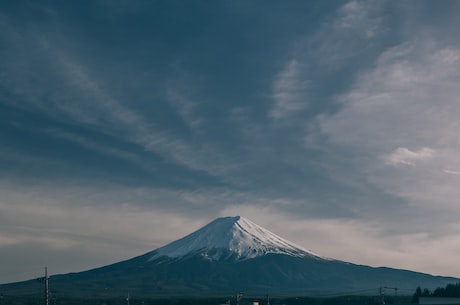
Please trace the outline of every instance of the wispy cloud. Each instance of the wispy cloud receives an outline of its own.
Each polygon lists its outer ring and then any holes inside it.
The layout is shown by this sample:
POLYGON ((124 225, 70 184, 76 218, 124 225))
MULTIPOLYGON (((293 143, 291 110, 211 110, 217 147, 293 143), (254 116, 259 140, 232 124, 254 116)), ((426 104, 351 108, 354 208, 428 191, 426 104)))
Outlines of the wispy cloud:
POLYGON ((455 175, 460 175, 460 172, 458 171, 456 171, 445 169, 444 168, 443 172, 448 174, 455 175))
POLYGON ((304 42, 305 48, 313 57, 316 64, 322 66, 325 70, 336 71, 352 62, 358 68, 360 64, 359 61, 366 62, 366 57, 373 54, 372 49, 383 39, 387 32, 387 26, 385 25, 383 12, 385 8, 385 3, 378 1, 349 1, 343 5, 322 24, 315 33, 304 42), (356 61, 352 59, 360 58, 356 61))
POLYGON ((300 110, 302 110, 308 107, 308 79, 303 74, 305 67, 295 59, 292 59, 275 78, 273 93, 274 105, 270 111, 270 117, 277 120, 286 118, 300 110))
MULTIPOLYGON (((166 95, 165 97, 167 101, 177 112, 184 122, 192 132, 198 128, 203 124, 204 118, 199 116, 196 109, 197 109, 200 103, 199 99, 193 96, 194 86, 189 85, 192 81, 190 76, 182 76, 182 77, 175 75, 176 80, 170 80, 166 86, 166 95), (185 77, 185 80, 180 79, 185 77)), ((182 72, 181 74, 187 74, 182 72)))
MULTIPOLYGON (((273 5, 261 10, 249 5, 221 5, 197 7, 193 26, 175 25, 162 26, 166 19, 154 18, 159 11, 177 16, 176 5, 157 2, 127 4, 99 3, 90 10, 75 11, 64 2, 41 9, 41 3, 33 4, 33 13, 7 8, 0 15, 0 91, 1 127, 0 222, 0 256, 14 258, 14 251, 26 255, 32 241, 43 233, 39 252, 48 255, 55 249, 54 258, 70 257, 80 250, 81 261, 113 262, 119 253, 126 258, 183 236, 218 215, 243 214, 277 233, 319 253, 356 262, 397 266, 410 262, 421 271, 436 253, 428 251, 415 255, 412 249, 443 249, 445 259, 435 269, 449 271, 457 255, 453 241, 459 238, 458 211, 459 140, 460 48, 454 37, 459 25, 455 12, 448 16, 426 9, 437 4, 370 1, 350 1, 323 5, 320 1, 273 5), (358 253, 352 249, 368 247, 368 253, 358 253)), ((68 267, 60 260, 61 270, 72 271, 68 267)), ((459 11, 445 5, 441 11, 459 11)))
POLYGON ((427 147, 424 147, 417 150, 410 150, 404 147, 399 147, 389 154, 384 156, 384 163, 390 165, 395 166, 406 165, 411 166, 415 166, 417 161, 421 161, 430 159, 434 156, 435 152, 434 150, 427 147))
MULTIPOLYGON (((145 150, 159 155, 166 160, 194 170, 205 172, 214 176, 223 176, 230 162, 223 160, 224 156, 212 143, 195 145, 192 139, 176 134, 174 130, 157 124, 153 120, 149 120, 148 114, 140 112, 137 108, 131 106, 132 101, 117 97, 110 83, 111 76, 107 75, 103 80, 96 76, 95 67, 87 66, 84 61, 73 56, 71 52, 60 45, 59 39, 54 40, 47 37, 37 39, 34 31, 24 33, 16 32, 12 28, 9 33, 10 37, 3 36, 3 40, 8 40, 9 49, 3 52, 6 57, 10 58, 9 62, 2 61, 8 74, 0 77, 0 84, 14 94, 2 102, 40 112, 58 121, 80 125, 99 133, 103 133, 140 147, 145 150), (40 75, 27 71, 33 65, 41 71, 40 75), (35 53, 16 52, 16 50, 33 49, 35 53), (16 105, 17 99, 22 102, 16 105)), ((193 132, 203 121, 193 111, 198 103, 184 93, 186 85, 171 80, 163 98, 193 132)), ((101 146, 91 145, 80 136, 72 139, 77 143, 102 151, 101 146)), ((127 152, 123 156, 133 160, 133 155, 129 156, 127 152)), ((110 153, 116 150, 105 148, 105 152, 110 153)), ((124 154, 118 150, 118 155, 124 154)))
POLYGON ((457 166, 458 162, 455 151, 460 149, 458 142, 459 125, 455 116, 460 110, 456 96, 460 94, 458 85, 460 62, 458 57, 459 47, 455 45, 447 45, 440 41, 441 37, 431 37, 432 40, 410 40, 383 52, 376 62, 375 67, 363 73, 356 81, 349 92, 340 97, 341 109, 333 115, 319 117, 318 121, 322 135, 326 135, 330 144, 350 152, 354 166, 367 180, 386 193, 403 199, 411 205, 426 209, 427 214, 434 206, 444 205, 446 218, 454 209, 454 198, 460 196, 456 181, 448 178, 443 169, 457 166), (396 169, 402 166, 411 166, 412 171, 400 171, 396 169))
MULTIPOLYGON (((268 115, 274 120, 286 119, 309 108, 318 97, 315 92, 323 90, 326 82, 335 77, 331 74, 338 71, 345 66, 350 65, 353 58, 358 58, 360 53, 370 48, 373 40, 386 32, 382 21, 381 14, 382 4, 375 1, 350 1, 342 6, 322 22, 321 26, 312 33, 303 37, 298 38, 291 48, 290 58, 274 78, 272 96, 274 103, 268 115)), ((332 93, 336 89, 329 85, 328 90, 332 93)), ((359 60, 352 63, 359 67, 359 60)), ((364 57, 359 59, 364 62, 364 57)))
POLYGON ((132 257, 159 247, 188 233, 190 229, 196 229, 207 221, 206 217, 201 218, 166 210, 160 206, 165 202, 169 203, 183 201, 180 194, 164 189, 145 189, 114 185, 94 187, 81 185, 77 186, 61 184, 57 187, 45 182, 19 186, 0 180, 0 190, 2 194, 0 201, 0 229, 2 233, 0 240, 0 258, 5 261, 13 261, 20 255, 25 269, 11 268, 9 264, 3 264, 0 268, 2 272, 7 272, 8 277, 0 278, 0 282, 7 282, 29 279, 36 269, 42 266, 49 266, 52 272, 72 272, 101 266, 132 257), (148 204, 149 201, 158 202, 159 206, 155 208, 148 204), (26 253, 33 253, 29 258, 26 253), (73 258, 69 264, 68 258, 73 258))
POLYGON ((351 31, 356 34, 357 33, 365 39, 371 39, 385 29, 382 25, 382 18, 380 14, 380 9, 382 4, 377 1, 359 1, 355 0, 347 3, 340 8, 337 20, 333 23, 333 27, 335 27, 338 32, 347 32, 351 31))

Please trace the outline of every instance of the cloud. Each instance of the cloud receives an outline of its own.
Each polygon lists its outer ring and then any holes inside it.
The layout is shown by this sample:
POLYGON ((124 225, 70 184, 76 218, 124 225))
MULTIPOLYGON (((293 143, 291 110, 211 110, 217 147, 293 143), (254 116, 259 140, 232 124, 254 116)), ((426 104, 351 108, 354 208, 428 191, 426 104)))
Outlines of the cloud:
MULTIPOLYGON (((0 76, 0 85, 11 93, 1 102, 13 107, 17 107, 43 116, 60 124, 70 124, 77 125, 93 133, 104 134, 123 142, 127 145, 136 145, 142 152, 138 154, 124 153, 117 148, 104 147, 78 135, 66 138, 84 147, 108 154, 113 153, 141 165, 147 165, 147 170, 151 170, 148 160, 139 160, 140 156, 148 152, 158 156, 169 162, 188 169, 224 179, 232 163, 220 149, 211 142, 196 144, 195 139, 188 137, 189 133, 196 133, 203 121, 195 112, 198 103, 192 89, 188 89, 187 78, 181 77, 177 80, 170 78, 165 85, 168 89, 158 97, 161 111, 145 112, 139 109, 148 106, 137 103, 136 99, 141 93, 129 99, 122 95, 118 96, 114 75, 105 75, 100 71, 105 71, 103 62, 92 66, 87 64, 88 59, 78 53, 78 48, 84 48, 85 41, 73 41, 74 49, 69 50, 68 41, 57 34, 37 35, 37 29, 16 29, 6 18, 4 22, 9 30, 0 37, 9 47, 1 53, 5 59, 0 63, 6 72, 0 76), (158 113, 180 117, 187 127, 187 133, 181 133, 167 124, 160 125, 156 119, 162 115, 158 113), (170 115, 171 108, 175 114, 170 115), (35 50, 28 53, 24 50, 35 50), (155 116, 152 120, 149 115, 155 116)), ((41 131, 48 134, 49 128, 41 131)))
POLYGON ((388 32, 388 21, 383 13, 387 4, 380 1, 349 1, 337 9, 337 11, 330 15, 316 31, 302 43, 302 48, 312 56, 316 65, 320 66, 327 71, 337 71, 346 66, 351 64, 355 66, 355 69, 359 68, 363 63, 367 63, 369 55, 373 55, 377 46, 386 39, 388 32))
MULTIPOLYGON (((340 104, 338 111, 330 115, 320 115, 317 119, 319 133, 331 149, 346 151, 349 157, 348 161, 361 178, 390 196, 403 199, 409 206, 422 209, 423 213, 443 213, 448 220, 453 222, 452 212, 458 212, 454 199, 460 196, 456 179, 445 173, 444 169, 457 168, 459 161, 457 155, 460 148, 458 137, 460 130, 457 118, 460 108, 457 97, 460 93, 458 82, 460 78, 460 47, 454 44, 444 43, 441 36, 426 40, 410 39, 381 53, 373 67, 361 72, 349 90, 337 99, 340 104), (405 166, 411 166, 411 171, 399 170, 405 166)), ((438 230, 433 222, 433 230, 438 230)))
POLYGON ((194 96, 198 95, 195 92, 198 85, 192 85, 192 83, 196 83, 196 81, 192 81, 192 77, 183 71, 180 73, 176 73, 182 76, 176 75, 168 82, 165 96, 167 101, 177 112, 183 121, 188 127, 190 131, 194 132, 202 126, 205 120, 197 114, 197 109, 201 102, 194 96))
MULTIPOLYGON (((1 14, 0 53, 0 105, 15 114, 7 122, 11 141, 0 147, 0 156, 6 169, 0 177, 0 229, 0 253, 28 252, 40 242, 39 252, 47 256, 52 248, 62 271, 75 271, 133 256, 183 236, 219 215, 243 215, 286 238, 323 255, 356 262, 426 270, 436 253, 423 249, 445 249, 444 258, 435 268, 450 272, 455 264, 458 208, 459 126, 460 48, 455 40, 444 37, 443 29, 436 33, 433 19, 428 25, 412 16, 417 7, 378 1, 350 1, 344 4, 317 5, 309 17, 301 9, 284 22, 285 10, 258 11, 254 21, 254 7, 241 13, 234 6, 231 20, 243 28, 248 20, 255 25, 249 32, 233 31, 226 36, 226 26, 210 32, 200 30, 209 24, 193 24, 200 32, 199 43, 189 44, 190 32, 182 33, 183 27, 148 27, 138 30, 132 17, 158 21, 137 5, 110 4, 103 17, 120 27, 94 28, 88 15, 66 18, 63 6, 53 10, 53 17, 14 21, 1 14), (81 250, 82 261, 70 267, 57 258, 81 250), (280 35, 267 32, 266 22, 280 35), (105 167, 93 164, 107 158, 105 167), (418 32, 423 23, 423 36, 418 32)), ((168 13, 175 17, 174 5, 168 5, 168 13)))
POLYGON ((282 71, 275 77, 273 92, 273 97, 275 103, 270 111, 269 116, 275 120, 284 119, 297 112, 304 109, 308 106, 307 94, 308 84, 308 79, 302 76, 301 74, 305 68, 295 58, 288 63, 286 65, 282 71))
POLYGON ((369 39, 379 34, 379 32, 383 30, 381 25, 382 19, 379 14, 379 12, 381 5, 378 1, 350 1, 342 6, 339 10, 337 20, 332 24, 338 32, 344 32, 353 31, 354 33, 358 33, 365 39, 369 39))
POLYGON ((324 96, 318 96, 318 92, 328 91, 330 95, 335 92, 334 85, 341 86, 340 82, 346 82, 347 79, 338 81, 334 74, 348 66, 352 66, 356 69, 368 60, 365 56, 360 56, 360 54, 370 50, 375 45, 373 41, 386 33, 386 28, 381 17, 382 3, 377 1, 350 1, 326 17, 317 29, 305 36, 297 37, 289 51, 288 59, 274 78, 271 97, 274 101, 268 116, 276 121, 290 119, 296 116, 301 117, 313 105, 317 106, 324 96), (333 84, 336 80, 339 84, 333 84))
POLYGON ((402 165, 415 166, 417 161, 421 161, 430 159, 434 156, 435 152, 434 150, 427 147, 420 148, 420 149, 412 151, 408 149, 403 147, 399 147, 389 154, 384 156, 384 160, 385 164, 391 165, 396 167, 402 165))
POLYGON ((456 171, 445 169, 444 168, 443 172, 448 174, 455 175, 460 175, 460 172, 458 171, 456 171))
MULTIPOLYGON (((185 235, 209 221, 209 216, 197 211, 196 215, 184 211, 189 204, 193 204, 187 194, 167 189, 159 189, 143 188, 115 185, 83 186, 67 185, 60 183, 55 184, 44 182, 19 186, 2 180, 0 186, 2 197, 0 201, 0 229, 2 233, 0 240, 0 260, 5 261, 14 261, 14 252, 24 257, 24 264, 30 270, 17 270, 11 273, 9 264, 2 264, 0 282, 7 282, 29 279, 35 267, 48 266, 52 273, 74 272, 96 267, 136 256, 161 246, 185 235), (70 257, 76 259, 71 264, 64 262, 70 257)), ((212 210, 208 207, 199 208, 195 206, 196 210, 212 210)))

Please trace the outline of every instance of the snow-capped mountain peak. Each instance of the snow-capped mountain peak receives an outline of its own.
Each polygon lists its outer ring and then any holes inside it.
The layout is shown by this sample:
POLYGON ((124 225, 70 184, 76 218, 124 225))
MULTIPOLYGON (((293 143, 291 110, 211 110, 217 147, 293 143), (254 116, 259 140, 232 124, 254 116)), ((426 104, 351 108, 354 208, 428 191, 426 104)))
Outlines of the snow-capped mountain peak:
POLYGON ((298 257, 303 257, 307 256, 320 258, 319 256, 275 234, 243 217, 237 216, 219 218, 206 225, 200 229, 182 238, 156 250, 152 254, 151 260, 161 257, 180 258, 192 255, 200 255, 209 259, 218 260, 229 257, 239 260, 254 258, 263 255, 272 253, 277 254, 283 254, 298 257))

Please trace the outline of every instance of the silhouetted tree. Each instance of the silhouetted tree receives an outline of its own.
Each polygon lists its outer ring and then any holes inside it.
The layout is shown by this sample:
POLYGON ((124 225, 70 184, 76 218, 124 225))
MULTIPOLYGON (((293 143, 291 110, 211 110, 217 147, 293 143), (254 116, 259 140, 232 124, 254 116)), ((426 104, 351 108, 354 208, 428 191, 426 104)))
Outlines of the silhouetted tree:
POLYGON ((430 296, 443 297, 460 297, 460 283, 456 283, 454 284, 447 284, 446 287, 442 288, 442 287, 437 288, 432 292, 430 292, 427 288, 423 289, 419 286, 416 290, 414 294, 412 299, 412 303, 418 303, 420 295, 421 296, 426 297, 430 296))
POLYGON ((422 294, 422 290, 420 286, 417 287, 412 299, 411 303, 417 303, 419 302, 419 298, 422 294))

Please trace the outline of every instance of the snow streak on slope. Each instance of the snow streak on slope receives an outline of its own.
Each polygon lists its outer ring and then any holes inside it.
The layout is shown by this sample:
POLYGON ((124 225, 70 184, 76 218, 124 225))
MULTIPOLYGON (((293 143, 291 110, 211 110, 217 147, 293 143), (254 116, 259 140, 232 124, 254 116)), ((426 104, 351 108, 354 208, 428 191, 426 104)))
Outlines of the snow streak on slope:
POLYGON ((152 254, 151 260, 161 257, 180 258, 191 255, 199 255, 214 260, 229 258, 240 260, 253 258, 270 253, 281 254, 298 257, 303 257, 307 256, 322 259, 319 256, 289 241, 282 238, 271 232, 240 216, 232 217, 219 218, 198 230, 185 237, 156 250, 152 254))

